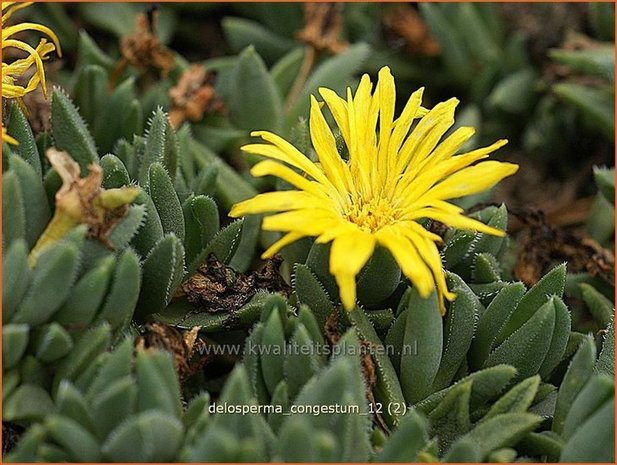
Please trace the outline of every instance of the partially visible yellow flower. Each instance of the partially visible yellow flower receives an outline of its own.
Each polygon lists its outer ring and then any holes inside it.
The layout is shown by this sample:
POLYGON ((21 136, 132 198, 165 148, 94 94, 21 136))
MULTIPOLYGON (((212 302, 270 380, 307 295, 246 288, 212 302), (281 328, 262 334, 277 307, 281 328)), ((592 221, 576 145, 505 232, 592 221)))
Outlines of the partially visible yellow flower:
MULTIPOLYGON (((6 23, 15 12, 31 5, 32 2, 19 3, 15 2, 2 2, 2 53, 3 57, 2 68, 2 98, 17 98, 21 105, 21 97, 35 90, 40 84, 46 97, 47 91, 43 62, 51 52, 56 51, 61 57, 61 48, 56 34, 48 27, 34 23, 21 23, 9 26, 6 23), (39 31, 50 37, 53 43, 49 43, 45 38, 41 39, 39 45, 35 48, 20 40, 12 38, 15 34, 28 30, 39 31), (9 63, 4 62, 5 49, 16 48, 26 52, 27 56, 9 63), (27 73, 34 64, 37 68, 25 87, 16 83, 17 79, 27 73)), ((17 144, 17 141, 6 133, 6 129, 2 127, 2 140, 12 144, 17 144)))
POLYGON ((19 144, 17 140, 12 137, 13 136, 8 135, 7 131, 5 127, 2 127, 2 140, 12 145, 17 145, 19 144))
POLYGON ((6 48, 15 48, 27 52, 27 57, 15 60, 11 63, 2 62, 2 97, 7 98, 19 98, 36 89, 40 83, 45 96, 47 91, 43 62, 51 52, 56 51, 61 57, 61 48, 56 34, 49 28, 39 24, 26 22, 8 26, 7 22, 15 12, 31 5, 32 2, 21 3, 13 2, 2 2, 2 47, 3 57, 6 48), (41 32, 51 38, 51 44, 45 38, 41 39, 39 45, 35 48, 20 40, 12 38, 15 34, 29 30, 41 32), (25 87, 15 83, 17 79, 25 74, 35 64, 36 70, 25 87))
POLYGON ((483 191, 517 171, 518 165, 494 161, 486 161, 473 165, 508 142, 501 139, 490 146, 458 155, 454 154, 475 133, 472 127, 461 127, 441 141, 445 133, 454 123, 454 112, 459 100, 453 99, 438 104, 429 111, 421 108, 422 88, 412 94, 399 117, 395 119, 395 83, 388 66, 380 70, 375 91, 368 75, 363 76, 354 96, 349 88, 345 100, 329 89, 321 88, 320 93, 336 122, 349 152, 349 160, 344 160, 339 153, 335 138, 315 98, 311 96, 310 135, 319 163, 315 163, 282 138, 269 132, 260 131, 251 133, 267 142, 243 146, 244 151, 270 158, 256 164, 250 172, 255 176, 275 175, 293 185, 297 190, 264 193, 235 205, 229 215, 235 217, 256 213, 279 212, 262 220, 264 230, 286 232, 284 236, 263 253, 263 258, 270 257, 287 245, 305 236, 316 236, 316 243, 332 243, 330 255, 330 271, 337 281, 343 306, 349 310, 354 309, 356 298, 356 276, 371 256, 377 244, 387 248, 421 295, 426 298, 437 287, 441 311, 445 312, 444 298, 452 301, 456 295, 448 291, 437 244, 442 239, 417 222, 424 217, 452 226, 502 236, 504 232, 464 216, 462 209, 446 201, 483 191))

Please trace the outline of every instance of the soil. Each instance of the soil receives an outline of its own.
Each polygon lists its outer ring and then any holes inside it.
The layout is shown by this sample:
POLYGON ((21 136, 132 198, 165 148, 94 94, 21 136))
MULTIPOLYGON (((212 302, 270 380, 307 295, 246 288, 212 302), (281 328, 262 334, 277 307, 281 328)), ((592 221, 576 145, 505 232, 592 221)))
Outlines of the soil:
POLYGON ((191 278, 182 284, 181 291, 190 303, 200 311, 213 313, 222 312, 232 312, 242 307, 259 291, 279 292, 289 296, 291 289, 279 273, 279 267, 283 260, 279 257, 275 257, 265 262, 262 268, 247 275, 235 271, 218 260, 212 253, 205 262, 191 278))

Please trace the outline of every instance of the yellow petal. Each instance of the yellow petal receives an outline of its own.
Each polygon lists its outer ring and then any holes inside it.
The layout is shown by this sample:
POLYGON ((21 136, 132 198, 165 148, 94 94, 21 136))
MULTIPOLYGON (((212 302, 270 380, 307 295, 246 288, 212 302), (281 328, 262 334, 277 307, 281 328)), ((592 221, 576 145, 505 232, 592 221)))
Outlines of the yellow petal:
POLYGON ((318 181, 323 183, 327 183, 327 179, 322 171, 306 156, 291 144, 280 137, 266 131, 258 131, 250 133, 253 136, 262 138, 273 145, 261 144, 249 144, 242 147, 241 149, 246 152, 261 155, 287 163, 301 170, 318 181))
POLYGON ((353 223, 346 220, 341 219, 340 223, 335 226, 330 228, 326 230, 320 235, 316 238, 315 243, 328 243, 336 237, 359 231, 359 227, 353 223))
POLYGON ((453 156, 460 148, 464 144, 475 134, 475 129, 472 127, 459 127, 454 132, 441 142, 428 158, 429 162, 425 167, 433 166, 453 156))
POLYGON ((2 130, 2 140, 7 143, 13 145, 19 145, 19 142, 7 133, 7 131, 5 127, 3 125, 2 130))
POLYGON ((454 111, 458 103, 458 99, 453 98, 438 104, 424 116, 413 130, 400 149, 399 158, 397 162, 397 172, 402 172, 406 167, 423 161, 429 154, 437 144, 442 136, 451 126, 454 122, 454 111))
POLYGON ((324 202, 323 198, 319 198, 305 191, 288 191, 276 191, 259 194, 252 198, 241 202, 233 206, 229 214, 232 217, 238 217, 250 214, 285 211, 307 208, 319 207, 320 203, 324 202))
POLYGON ((317 236, 323 233, 327 229, 336 225, 340 220, 334 213, 324 209, 316 209, 304 209, 291 211, 265 217, 262 223, 262 229, 269 231, 296 232, 309 236, 317 236))
POLYGON ((418 117, 418 113, 420 106, 424 90, 424 86, 413 92, 408 100, 399 118, 393 123, 394 127, 389 144, 389 156, 392 161, 395 161, 402 143, 409 130, 414 119, 418 117))
POLYGON ((350 184, 349 168, 340 156, 338 152, 335 139, 320 109, 315 97, 311 96, 310 123, 310 130, 312 142, 319 159, 322 168, 327 177, 339 192, 344 192, 349 190, 350 184))
POLYGON ((280 251, 284 247, 304 237, 301 233, 292 232, 288 233, 269 247, 261 256, 262 259, 266 259, 270 258, 280 251))
POLYGON ((508 143, 508 139, 500 139, 495 142, 489 146, 477 149, 459 155, 457 156, 464 157, 470 157, 474 156, 480 158, 481 155, 487 155, 495 151, 504 146, 508 143))
POLYGON ((385 176, 388 165, 388 154, 389 140, 391 135, 394 116, 395 104, 395 84, 394 79, 388 66, 381 68, 378 75, 379 119, 379 137, 378 170, 385 176))
POLYGON ((10 39, 8 40, 3 40, 2 47, 3 49, 7 47, 13 47, 22 50, 26 52, 32 57, 37 68, 37 73, 39 76, 41 81, 43 92, 46 93, 46 87, 44 69, 43 63, 41 58, 35 49, 34 49, 29 45, 21 41, 10 39))
POLYGON ((401 180, 398 187, 401 191, 400 195, 408 199, 408 202, 412 203, 419 197, 425 194, 428 190, 448 176, 465 168, 480 159, 488 157, 488 153, 480 150, 461 155, 450 157, 434 165, 423 166, 416 177, 413 176, 413 172, 406 173, 401 180))
POLYGON ((371 94, 372 84, 368 75, 364 74, 361 79, 355 94, 354 97, 354 109, 356 113, 356 120, 358 135, 364 143, 366 142, 366 138, 369 137, 369 131, 375 134, 375 126, 370 126, 370 121, 374 120, 376 122, 377 115, 374 115, 370 112, 372 100, 371 94), (363 115, 361 119, 357 119, 359 115, 363 115))
POLYGON ((25 2, 21 3, 17 2, 1 2, 2 8, 2 25, 4 25, 7 20, 11 17, 13 13, 24 8, 31 6, 33 2, 25 2))
POLYGON ((409 278, 422 297, 427 298, 434 289, 435 285, 431 271, 421 258, 414 244, 398 230, 397 225, 380 229, 375 235, 378 242, 389 250, 400 267, 403 274, 409 278))
POLYGON ((347 105, 345 100, 337 95, 333 90, 325 88, 319 88, 319 92, 327 105, 336 123, 339 128, 344 140, 349 140, 349 125, 347 105))
POLYGON ((421 258, 427 264, 431 271, 441 297, 445 297, 451 300, 454 298, 454 294, 448 291, 445 278, 445 274, 438 249, 433 241, 426 237, 426 235, 417 231, 413 231, 409 229, 404 229, 403 234, 414 244, 415 244, 421 258))
POLYGON ((346 311, 350 311, 354 309, 356 304, 356 286, 355 275, 350 274, 342 272, 335 275, 335 279, 337 283, 339 290, 339 294, 341 302, 346 311))
POLYGON ((418 210, 408 217, 423 218, 429 218, 443 223, 451 227, 475 231, 498 236, 505 236, 505 232, 499 229, 487 225, 477 220, 457 214, 454 214, 438 210, 434 208, 427 208, 418 210))
POLYGON ((421 225, 415 221, 407 221, 403 220, 396 223, 402 228, 407 229, 413 231, 418 234, 429 239, 434 242, 443 242, 443 239, 438 235, 426 229, 421 225))
POLYGON ((355 232, 336 237, 333 242, 330 254, 330 271, 335 277, 340 290, 341 301, 346 310, 351 310, 355 305, 356 295, 355 278, 371 256, 373 252, 375 244, 375 237, 371 234, 359 230, 355 232))
POLYGON ((45 34, 51 38, 55 46, 58 56, 62 57, 62 54, 59 40, 56 34, 49 28, 43 25, 38 24, 34 23, 20 23, 9 27, 3 28, 2 32, 2 36, 3 42, 7 38, 20 32, 29 30, 41 32, 45 34))
POLYGON ((254 165, 250 171, 253 176, 259 177, 268 175, 272 175, 280 178, 301 190, 307 191, 316 196, 327 198, 325 191, 325 187, 314 181, 310 181, 286 166, 275 161, 265 160, 254 165))
POLYGON ((470 195, 490 188, 500 181, 504 178, 513 174, 518 170, 518 165, 510 163, 495 161, 486 161, 459 171, 453 174, 430 190, 427 195, 434 198, 443 199, 450 199, 470 195))
POLYGON ((357 142, 355 152, 350 154, 350 158, 357 163, 358 172, 361 173, 364 179, 377 179, 377 170, 373 169, 377 154, 377 139, 376 130, 377 120, 380 115, 379 110, 379 92, 378 88, 373 96, 371 96, 372 84, 368 75, 364 74, 353 99, 354 102, 353 107, 357 142))

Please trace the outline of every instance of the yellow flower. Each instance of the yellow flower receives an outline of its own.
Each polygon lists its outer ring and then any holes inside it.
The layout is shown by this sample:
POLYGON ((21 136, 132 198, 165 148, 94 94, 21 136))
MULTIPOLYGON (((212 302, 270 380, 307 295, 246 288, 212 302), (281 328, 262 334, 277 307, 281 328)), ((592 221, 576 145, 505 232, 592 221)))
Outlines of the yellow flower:
MULTIPOLYGON (((16 98, 21 103, 20 99, 26 94, 35 90, 40 83, 45 97, 47 92, 43 62, 52 51, 57 50, 58 55, 61 56, 61 48, 57 37, 53 31, 47 27, 36 23, 23 23, 7 26, 6 23, 15 12, 31 5, 32 2, 19 3, 15 2, 2 2, 2 53, 4 58, 5 48, 16 48, 26 52, 27 56, 9 63, 2 62, 2 98, 16 98), (39 31, 49 36, 53 43, 49 43, 43 38, 35 49, 25 42, 11 38, 16 34, 28 30, 39 31), (28 72, 32 65, 36 65, 36 70, 25 87, 15 83, 17 79, 28 72)), ((17 144, 17 141, 6 133, 6 129, 2 127, 2 140, 12 144, 17 144)))
POLYGON ((39 24, 26 22, 9 26, 5 25, 15 11, 31 6, 32 2, 21 3, 13 2, 2 2, 2 48, 3 56, 6 48, 16 48, 27 53, 27 57, 15 60, 11 64, 2 62, 2 97, 7 98, 19 98, 32 91, 40 84, 46 96, 47 92, 43 60, 47 58, 48 54, 55 50, 61 57, 61 48, 56 34, 49 28, 39 24), (36 49, 23 41, 12 38, 16 34, 27 30, 38 31, 50 37, 53 43, 48 43, 46 39, 42 38, 36 49), (23 76, 32 66, 36 65, 36 70, 25 87, 14 83, 16 79, 23 76))
POLYGON ((329 266, 339 286, 342 305, 349 310, 354 309, 356 297, 356 277, 378 244, 388 249, 405 274, 424 298, 437 288, 441 310, 445 312, 444 298, 452 301, 456 295, 448 291, 437 245, 441 238, 422 227, 418 220, 429 218, 453 227, 500 235, 504 232, 462 215, 463 209, 446 201, 486 190, 518 169, 516 164, 487 161, 471 165, 507 143, 501 139, 490 146, 459 155, 454 154, 475 133, 472 127, 460 127, 442 141, 445 132, 454 124, 454 112, 459 100, 453 99, 438 104, 429 111, 421 107, 422 88, 412 94, 399 117, 395 120, 395 83, 388 67, 380 69, 378 82, 374 94, 368 74, 363 76, 354 96, 348 88, 346 101, 330 89, 320 88, 320 93, 336 122, 349 152, 349 160, 341 158, 336 141, 315 97, 311 97, 310 136, 319 163, 315 163, 282 138, 269 132, 260 131, 252 133, 267 142, 243 146, 244 151, 270 158, 256 164, 250 172, 255 176, 275 175, 293 185, 297 190, 264 193, 235 205, 229 215, 235 217, 256 213, 279 212, 263 219, 264 230, 286 232, 284 236, 263 253, 263 258, 270 257, 283 247, 305 236, 316 236, 316 243, 332 243, 329 266))

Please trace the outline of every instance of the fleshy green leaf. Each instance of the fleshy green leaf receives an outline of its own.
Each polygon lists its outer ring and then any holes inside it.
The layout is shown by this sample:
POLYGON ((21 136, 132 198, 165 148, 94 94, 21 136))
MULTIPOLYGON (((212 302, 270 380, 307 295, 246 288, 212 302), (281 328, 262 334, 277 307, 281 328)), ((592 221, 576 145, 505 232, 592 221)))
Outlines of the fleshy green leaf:
POLYGON ((456 385, 469 381, 473 381, 471 396, 471 401, 472 409, 497 397, 516 375, 516 369, 508 365, 499 365, 475 372, 457 381, 454 385, 432 394, 415 406, 421 413, 430 413, 456 385))
POLYGON ((136 375, 138 390, 137 406, 140 412, 145 412, 151 410, 157 410, 161 412, 165 412, 168 417, 180 418, 182 410, 180 395, 180 389, 170 352, 159 351, 149 352, 141 351, 137 353, 136 370, 136 375))
POLYGON ((599 372, 614 376, 615 359, 614 350, 614 321, 612 321, 607 329, 603 339, 601 351, 595 366, 595 370, 599 372))
POLYGON ((540 383, 540 377, 537 375, 523 380, 512 388, 497 401, 492 406, 489 411, 481 420, 486 421, 498 415, 508 413, 521 413, 526 412, 534 400, 540 383))
POLYGON ((330 314, 335 310, 326 291, 307 265, 301 264, 296 264, 294 270, 294 276, 293 281, 294 285, 294 289, 299 301, 310 306, 316 318, 320 328, 323 329, 326 320, 330 314))
POLYGON ((288 95, 299 72, 306 53, 302 47, 296 47, 284 56, 273 65, 270 71, 271 76, 275 83, 281 95, 288 95))
POLYGON ((41 160, 34 136, 28 120, 16 102, 10 106, 10 119, 7 126, 7 132, 20 143, 11 147, 11 152, 17 155, 27 162, 32 168, 40 181, 42 174, 41 160))
POLYGON ((570 314, 566 306, 560 298, 554 298, 555 318, 555 324, 549 348, 540 368, 538 372, 545 381, 563 358, 567 345, 571 328, 571 321, 570 314))
POLYGON ((94 318, 99 308, 103 302, 114 268, 115 257, 107 257, 100 262, 97 266, 87 272, 76 284, 67 300, 55 315, 55 321, 69 327, 76 328, 86 327, 94 318))
POLYGON ((183 426, 179 420, 156 410, 150 410, 131 417, 125 422, 121 423, 115 430, 111 432, 102 446, 101 450, 104 460, 116 462, 136 462, 171 461, 175 458, 183 438, 183 426))
POLYGON ((271 396, 279 382, 283 379, 284 370, 283 365, 285 357, 284 354, 284 349, 286 345, 284 334, 283 324, 279 316, 278 312, 272 311, 264 327, 261 344, 268 349, 261 356, 261 367, 265 383, 271 396))
POLYGON ((231 76, 233 93, 230 97, 229 104, 232 122, 239 128, 250 130, 262 130, 280 131, 282 125, 283 109, 282 98, 272 78, 269 74, 261 58, 253 46, 249 46, 241 53, 231 76))
POLYGON ((145 191, 141 190, 135 200, 134 204, 145 206, 146 212, 145 222, 131 241, 136 250, 143 256, 146 256, 163 237, 163 229, 161 220, 151 197, 145 191))
POLYGON ((98 315, 97 322, 107 321, 113 329, 117 329, 130 320, 133 314, 138 299, 141 280, 140 272, 141 272, 138 258, 132 250, 128 249, 118 258, 112 283, 106 296, 105 302, 98 315))
POLYGON ((614 317, 614 304, 589 284, 583 283, 580 286, 583 298, 588 308, 594 319, 601 328, 606 328, 613 319, 614 317))
POLYGON ((162 311, 170 301, 183 276, 184 266, 184 250, 181 242, 173 233, 163 237, 151 251, 142 264, 143 278, 138 304, 138 311, 141 316, 162 311))
POLYGON ((13 321, 17 323, 26 323, 32 325, 37 325, 45 322, 50 319, 68 297, 72 286, 77 276, 79 264, 79 255, 77 247, 73 244, 66 242, 60 242, 49 247, 42 252, 33 271, 33 280, 29 290, 14 316, 13 321))
POLYGON ((596 356, 596 347, 592 337, 588 335, 581 343, 568 368, 559 389, 552 425, 552 430, 560 434, 562 434, 567 414, 572 404, 585 384, 593 373, 596 356))
POLYGON ((33 346, 36 357, 43 362, 53 362, 65 356, 73 348, 73 342, 68 332, 60 325, 56 321, 36 329, 33 336, 33 346))
POLYGON ((614 204, 615 198, 615 172, 614 168, 605 168, 596 166, 593 170, 594 174, 594 179, 599 190, 606 199, 610 202, 614 204))
POLYGON ((70 458, 77 462, 96 462, 100 461, 100 447, 94 436, 72 419, 59 415, 53 415, 46 419, 45 424, 50 436, 69 453, 70 458))
POLYGON ((515 445, 518 441, 540 424, 542 420, 539 416, 527 413, 509 413, 497 415, 486 422, 481 423, 477 426, 468 434, 471 439, 475 441, 479 447, 482 457, 485 458, 491 452, 501 448, 515 445))
POLYGON ((56 396, 57 413, 62 415, 75 421, 84 427, 90 432, 94 434, 96 430, 94 421, 91 414, 91 410, 82 393, 77 389, 68 381, 62 381, 59 386, 56 396))
POLYGON ((9 321, 28 289, 31 278, 31 271, 27 261, 28 251, 24 238, 13 243, 8 249, 4 248, 3 262, 2 266, 3 271, 2 276, 3 281, 2 294, 2 311, 3 321, 9 321))
MULTIPOLYGON (((100 64, 87 64, 82 61, 82 65, 78 68, 76 80, 73 90, 73 95, 78 106, 81 114, 88 124, 93 125, 97 115, 97 110, 103 107, 107 94, 106 89, 108 85, 108 77, 107 72, 100 64)), ((84 30, 80 30, 80 52, 86 48, 92 49, 96 47, 96 51, 101 52, 84 30)), ((112 65, 111 60, 109 60, 109 65, 112 65)), ((94 51, 92 55, 97 54, 94 51)))
POLYGON ((566 82, 553 85, 553 90, 556 95, 565 102, 575 108, 593 124, 597 131, 601 133, 610 140, 614 139, 615 116, 614 115, 614 91, 612 92, 607 89, 596 88, 574 83, 566 82))
POLYGON ((537 373, 545 359, 551 343, 551 339, 555 325, 555 303, 552 299, 543 305, 518 329, 513 333, 489 355, 484 365, 486 367, 502 364, 510 364, 517 369, 519 379, 528 377, 537 373))
POLYGON ((53 412, 54 408, 53 402, 46 390, 39 386, 31 384, 21 384, 3 403, 3 421, 31 421, 40 420, 53 412))
POLYGON ((466 355, 471 344, 480 311, 482 307, 478 299, 460 277, 452 273, 448 277, 450 291, 457 294, 457 298, 452 302, 447 310, 444 329, 444 346, 438 371, 433 384, 433 390, 439 390, 450 385, 453 378, 466 355))
POLYGON ((184 218, 181 205, 170 178, 163 165, 159 162, 151 164, 148 174, 149 184, 149 192, 158 213, 163 229, 164 234, 174 233, 180 241, 184 241, 185 233, 185 227, 184 218))
POLYGON ((26 231, 26 213, 22 191, 19 179, 13 171, 8 171, 2 174, 2 241, 3 249, 7 248, 15 241, 21 239, 25 239, 26 231))
POLYGON ((71 380, 75 380, 92 365, 97 356, 108 348, 111 337, 111 331, 109 325, 103 324, 82 333, 76 341, 73 349, 68 356, 59 363, 54 380, 54 390, 56 390, 60 382, 64 379, 71 380))
POLYGON ((428 298, 423 299, 414 288, 411 294, 408 305, 407 318, 401 358, 400 374, 401 386, 406 400, 411 403, 416 403, 429 395, 439 367, 442 349, 442 320, 437 301, 436 293, 432 293, 428 298))
POLYGON ((473 382, 467 381, 455 385, 446 395, 436 408, 429 413, 428 417, 431 424, 431 433, 438 437, 438 446, 441 451, 446 451, 454 441, 463 434, 468 433, 471 427, 470 410, 470 401, 473 382))
MULTIPOLYGON (((396 372, 387 352, 377 350, 372 355, 376 370, 377 380, 374 388, 376 400, 386 406, 392 406, 392 408, 385 410, 382 414, 387 423, 394 426, 400 419, 401 415, 405 410, 401 408, 405 403, 405 398, 396 372)), ((362 340, 367 342, 370 346, 378 348, 382 347, 382 343, 362 308, 357 307, 349 313, 349 318, 356 329, 362 340)))
POLYGON ((557 49, 549 51, 549 56, 558 62, 571 68, 573 71, 582 73, 586 75, 593 75, 598 76, 612 83, 614 82, 615 50, 613 44, 603 44, 592 48, 588 48, 584 50, 577 50, 557 49))
POLYGON ((10 324, 2 326, 2 354, 3 370, 8 370, 17 364, 22 357, 26 349, 29 339, 29 326, 24 324, 10 324))
POLYGON ((103 170, 103 175, 102 186, 107 189, 123 187, 130 184, 130 177, 126 167, 123 162, 119 158, 112 154, 107 154, 101 158, 100 163, 103 170))
POLYGON ((200 196, 188 198, 183 205, 184 218, 186 229, 184 245, 186 250, 186 260, 189 264, 199 252, 201 252, 213 238, 219 229, 219 213, 215 202, 210 198, 201 194, 200 196))
POLYGON ((480 368, 494 347, 497 335, 521 300, 525 292, 525 286, 521 283, 511 283, 502 289, 492 301, 485 311, 480 317, 477 330, 471 346, 468 359, 471 367, 475 369, 480 368))
POLYGON ((84 121, 71 101, 60 89, 55 89, 52 93, 51 114, 53 136, 56 147, 60 150, 66 151, 80 166, 82 176, 88 173, 88 165, 99 161, 96 145, 84 121))
POLYGON ((235 252, 238 245, 243 225, 243 219, 235 221, 219 231, 208 244, 192 261, 188 266, 185 278, 192 276, 201 264, 205 263, 208 256, 212 253, 222 262, 228 264, 235 252))
MULTIPOLYGON (((142 128, 135 127, 135 124, 128 124, 127 117, 131 116, 131 103, 135 97, 135 78, 129 77, 117 85, 110 95, 105 97, 102 107, 97 108, 97 112, 93 126, 93 134, 98 143, 101 153, 107 153, 112 150, 117 140, 122 138, 129 139, 138 131, 141 133, 142 128)), ((98 92, 102 92, 99 87, 98 92)))
POLYGON ((401 421, 397 428, 389 438, 381 452, 376 456, 376 461, 381 462, 416 462, 418 453, 425 445, 428 441, 428 426, 427 421, 414 410, 411 410, 401 421))
POLYGON ((367 306, 373 306, 387 299, 395 291, 399 284, 401 279, 401 270, 389 251, 383 247, 377 247, 369 260, 359 273, 357 280, 357 297, 360 303, 367 306))
POLYGON ((238 17, 225 17, 221 23, 222 27, 229 44, 234 51, 238 52, 249 46, 254 46, 257 52, 268 61, 272 62, 290 50, 295 45, 293 41, 289 39, 276 34, 258 22, 238 17))
MULTIPOLYGON (((283 363, 284 373, 284 379, 288 388, 288 394, 292 400, 298 393, 306 382, 320 369, 323 364, 318 352, 319 348, 303 324, 298 323, 294 332, 289 340, 290 348, 290 352, 285 358, 283 363)), ((273 404, 274 402, 274 392, 273 394, 273 404)))
POLYGON ((499 344, 519 328, 546 302, 553 296, 562 297, 565 285, 566 268, 565 263, 554 268, 549 272, 525 294, 506 324, 500 332, 496 342, 499 344))
POLYGON ((578 431, 586 421, 614 397, 614 380, 603 374, 598 376, 593 376, 585 385, 577 396, 568 413, 564 424, 562 436, 566 441, 578 431))
POLYGON ((165 157, 165 147, 167 120, 167 116, 159 107, 154 113, 149 121, 148 126, 143 155, 141 157, 138 178, 140 185, 144 186, 148 184, 150 166, 154 163, 164 163, 165 157))
POLYGON ((615 447, 614 439, 615 435, 614 398, 607 402, 594 414, 578 428, 565 445, 559 460, 562 462, 604 462, 613 463, 615 459, 614 454, 615 447))

